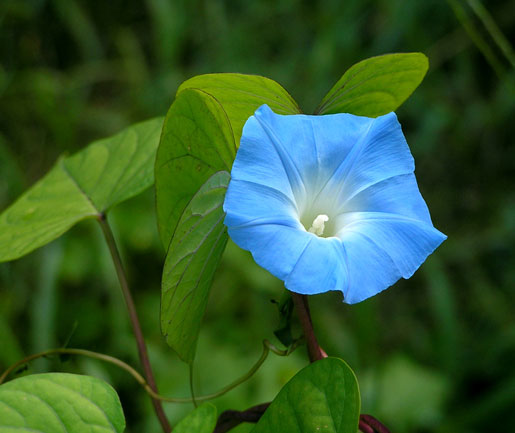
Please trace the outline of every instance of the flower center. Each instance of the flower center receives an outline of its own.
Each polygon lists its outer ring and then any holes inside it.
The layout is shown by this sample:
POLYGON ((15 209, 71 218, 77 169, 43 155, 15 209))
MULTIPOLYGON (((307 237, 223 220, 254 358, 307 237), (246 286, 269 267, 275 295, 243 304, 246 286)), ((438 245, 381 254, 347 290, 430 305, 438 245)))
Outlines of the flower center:
POLYGON ((323 234, 325 228, 325 224, 329 219, 328 215, 323 214, 319 214, 314 220, 311 226, 308 231, 308 232, 313 233, 318 236, 324 235, 323 234))

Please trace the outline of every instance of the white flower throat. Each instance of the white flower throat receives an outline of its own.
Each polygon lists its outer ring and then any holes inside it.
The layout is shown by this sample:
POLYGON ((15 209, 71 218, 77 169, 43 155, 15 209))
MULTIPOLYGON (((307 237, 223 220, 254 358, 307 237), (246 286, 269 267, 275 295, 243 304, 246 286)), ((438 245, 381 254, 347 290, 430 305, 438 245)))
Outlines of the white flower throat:
POLYGON ((330 220, 328 216, 324 214, 319 214, 314 220, 311 226, 308 230, 308 232, 313 233, 318 236, 322 236, 324 232, 326 222, 330 220))

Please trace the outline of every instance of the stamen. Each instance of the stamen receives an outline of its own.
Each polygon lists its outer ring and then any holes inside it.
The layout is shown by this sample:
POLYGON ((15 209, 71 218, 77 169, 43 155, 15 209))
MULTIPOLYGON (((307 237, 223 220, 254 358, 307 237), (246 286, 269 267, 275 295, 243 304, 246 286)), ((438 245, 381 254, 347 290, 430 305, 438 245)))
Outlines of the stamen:
POLYGON ((321 236, 323 233, 325 228, 325 224, 329 219, 328 215, 322 214, 316 217, 313 222, 311 227, 309 228, 308 232, 316 234, 317 236, 321 236))

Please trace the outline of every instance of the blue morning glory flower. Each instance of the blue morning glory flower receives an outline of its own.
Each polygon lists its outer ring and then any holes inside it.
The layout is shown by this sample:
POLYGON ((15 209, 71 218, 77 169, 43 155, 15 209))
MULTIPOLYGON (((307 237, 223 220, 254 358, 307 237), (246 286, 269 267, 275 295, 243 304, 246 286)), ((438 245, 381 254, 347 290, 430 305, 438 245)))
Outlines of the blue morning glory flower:
POLYGON ((446 236, 433 227, 428 209, 419 191, 414 174, 414 161, 394 112, 374 119, 347 114, 316 116, 275 114, 264 104, 247 120, 231 174, 231 179, 224 203, 225 221, 230 236, 237 245, 251 252, 256 262, 284 282, 287 289, 302 294, 314 294, 334 290, 342 291, 345 302, 352 304, 366 299, 389 287, 402 277, 409 278, 432 252, 445 240, 446 236))

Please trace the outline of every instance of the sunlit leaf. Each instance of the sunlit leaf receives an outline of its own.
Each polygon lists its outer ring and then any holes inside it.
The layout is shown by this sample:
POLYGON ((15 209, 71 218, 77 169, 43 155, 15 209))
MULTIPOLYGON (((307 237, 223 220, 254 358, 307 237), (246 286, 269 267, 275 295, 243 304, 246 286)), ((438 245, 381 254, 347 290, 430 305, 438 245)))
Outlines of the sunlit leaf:
POLYGON ((291 379, 282 389, 256 425, 251 433, 273 433, 277 432, 300 433, 357 433, 360 410, 360 396, 357 382, 354 374, 345 362, 336 358, 325 358, 306 367, 291 379))
POLYGON ((423 53, 398 53, 369 58, 354 65, 349 69, 345 73, 324 98, 319 106, 315 111, 316 114, 347 113, 364 116, 375 117, 386 114, 397 109, 411 94, 420 84, 428 69, 428 59, 423 53))
POLYGON ((154 180, 154 165, 163 119, 161 118, 151 120, 131 127, 112 137, 98 141, 90 145, 84 150, 64 160, 65 167, 70 176, 98 210, 102 212, 115 205, 141 192, 152 185, 154 180))
POLYGON ((92 143, 88 147, 72 156, 59 159, 51 170, 0 215, 0 262, 16 259, 44 245, 58 237, 80 220, 90 217, 96 217, 114 205, 138 194, 154 183, 153 167, 163 119, 153 119, 128 128, 115 136, 92 143))
POLYGON ((232 131, 226 114, 219 103, 211 96, 199 90, 189 89, 181 92, 171 107, 165 119, 161 141, 158 149, 155 169, 157 213, 159 231, 164 247, 168 249, 171 239, 182 213, 193 196, 209 177, 218 171, 224 170, 230 172, 236 152, 232 131))
POLYGON ((224 213, 222 207, 226 190, 230 177, 228 172, 217 172, 205 183, 194 196, 183 213, 173 236, 164 266, 162 286, 161 315, 161 326, 167 342, 185 362, 191 363, 194 359, 196 346, 201 323, 205 310, 213 277, 227 241, 227 231, 223 223, 224 213))
POLYGON ((30 433, 34 432, 47 433, 78 433, 89 432, 104 433, 113 432, 122 433, 125 427, 125 421, 121 405, 117 394, 110 385, 94 377, 60 373, 48 373, 27 376, 10 381, 0 386, 0 433, 30 433))
POLYGON ((266 104, 275 112, 279 114, 297 114, 301 111, 296 102, 282 86, 270 79, 261 76, 232 73, 220 73, 218 74, 209 74, 196 76, 184 82, 178 89, 178 95, 186 89, 191 88, 200 89, 213 96, 220 103, 227 114, 234 133, 236 145, 238 148, 244 123, 261 105, 266 104))
POLYGON ((177 424, 174 429, 174 433, 212 433, 216 425, 217 419, 217 410, 215 406, 209 403, 205 403, 200 406, 190 413, 177 424))

